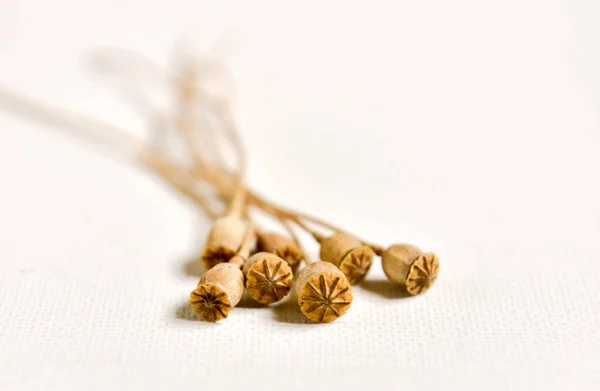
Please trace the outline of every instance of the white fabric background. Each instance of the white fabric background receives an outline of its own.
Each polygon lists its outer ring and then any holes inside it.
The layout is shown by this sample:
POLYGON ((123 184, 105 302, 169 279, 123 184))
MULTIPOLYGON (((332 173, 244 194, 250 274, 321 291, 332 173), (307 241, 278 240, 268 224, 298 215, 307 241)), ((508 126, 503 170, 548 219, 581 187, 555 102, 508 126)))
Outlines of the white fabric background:
POLYGON ((323 217, 382 244, 408 240, 440 254, 442 275, 432 290, 420 298, 403 298, 400 290, 387 283, 377 263, 365 284, 357 287, 351 312, 331 325, 306 324, 291 302, 272 308, 254 308, 248 300, 217 326, 192 319, 184 307, 198 271, 189 261, 198 255, 208 223, 195 208, 148 172, 93 145, 0 110, 0 390, 66 390, 365 389, 570 389, 597 390, 600 379, 600 188, 598 181, 600 134, 600 4, 594 0, 423 1, 289 2, 197 1, 0 1, 0 85, 142 132, 151 113, 133 109, 84 69, 87 50, 103 44, 135 49, 168 66, 180 37, 212 37, 229 27, 238 28, 242 50, 232 61, 239 90, 237 118, 250 153, 250 185, 273 199, 323 217))

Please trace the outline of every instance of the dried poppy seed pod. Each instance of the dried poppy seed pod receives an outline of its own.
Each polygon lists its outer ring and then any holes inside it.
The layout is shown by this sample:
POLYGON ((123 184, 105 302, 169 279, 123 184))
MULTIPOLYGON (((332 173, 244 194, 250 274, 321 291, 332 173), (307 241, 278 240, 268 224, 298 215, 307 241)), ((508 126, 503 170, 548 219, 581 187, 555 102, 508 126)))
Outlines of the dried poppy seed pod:
POLYGON ((407 290, 411 295, 415 295, 423 293, 435 282, 439 272, 439 261, 437 256, 432 253, 423 253, 418 247, 408 244, 399 244, 391 246, 382 253, 382 265, 385 273, 389 280, 401 284, 406 285, 407 290))
POLYGON ((324 323, 333 321, 345 314, 350 307, 353 299, 353 295, 352 288, 345 275, 336 267, 332 264, 327 262, 314 262, 306 266, 298 275, 296 285, 296 290, 298 294, 298 303, 303 314, 312 321, 324 323))
POLYGON ((368 246, 364 245, 357 239, 345 233, 338 232, 331 236, 326 238, 320 238, 320 256, 323 261, 331 263, 338 267, 344 273, 351 285, 357 284, 362 281, 368 272, 375 254, 373 250, 368 246))
POLYGON ((286 261, 274 254, 265 252, 260 252, 248 258, 243 267, 243 273, 246 277, 246 286, 248 294, 256 301, 263 304, 270 304, 282 300, 289 292, 293 282, 293 273, 286 261))
POLYGON ((272 253, 285 260, 292 269, 294 271, 303 259, 302 251, 294 239, 275 233, 264 233, 260 232, 257 237, 257 252, 267 252, 272 253))
POLYGON ((201 257, 203 263, 208 270, 219 263, 226 262, 234 256, 242 243, 246 229, 246 225, 241 218, 233 216, 224 216, 215 220, 207 237, 206 246, 201 257))
POLYGON ((215 322, 227 317, 230 310, 238 304, 242 297, 244 285, 244 278, 242 273, 238 266, 226 263, 220 263, 209 270, 201 277, 197 287, 190 294, 190 303, 197 314, 207 321, 215 322))

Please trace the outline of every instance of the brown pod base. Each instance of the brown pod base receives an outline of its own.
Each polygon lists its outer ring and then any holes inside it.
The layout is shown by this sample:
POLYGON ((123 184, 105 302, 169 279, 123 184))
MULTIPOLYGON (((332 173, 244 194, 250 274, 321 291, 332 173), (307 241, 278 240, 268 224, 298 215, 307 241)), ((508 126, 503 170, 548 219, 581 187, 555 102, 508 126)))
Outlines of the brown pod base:
POLYGON ((351 305, 353 298, 353 294, 351 286, 346 277, 337 267, 330 263, 326 262, 314 262, 303 269, 300 273, 297 281, 298 303, 303 314, 309 319, 315 322, 325 323, 333 321, 344 315, 351 305))
POLYGON ((408 293, 415 295, 421 294, 427 291, 434 283, 439 273, 439 258, 433 253, 425 253, 418 257, 416 261, 411 266, 407 278, 406 285, 408 293))
POLYGON ((303 259, 303 254, 297 243, 291 238, 275 233, 263 233, 258 236, 257 248, 258 252, 267 252, 272 253, 285 260, 292 269, 294 271, 303 259))
POLYGON ((368 272, 375 254, 373 250, 369 247, 361 244, 359 240, 345 233, 338 232, 333 235, 326 238, 321 241, 320 256, 323 261, 331 263, 338 267, 346 276, 351 284, 356 284, 362 281, 368 272))
POLYGON ((297 246, 298 245, 293 244, 288 246, 280 247, 274 250, 273 253, 287 262, 288 266, 290 267, 292 271, 295 271, 298 267, 303 258, 303 255, 301 251, 297 246))
POLYGON ((197 314, 205 320, 215 322, 228 317, 230 310, 238 304, 242 296, 244 279, 241 270, 237 267, 230 264, 222 263, 209 270, 201 277, 198 286, 190 294, 190 303, 197 314))
POLYGON ((220 263, 224 263, 229 261, 236 253, 236 251, 230 248, 220 245, 208 245, 204 250, 201 256, 201 260, 205 268, 208 270, 220 263))
POLYGON ((269 304, 277 302, 284 298, 290 291, 293 281, 293 272, 285 260, 273 254, 265 252, 260 252, 250 257, 244 265, 243 271, 246 276, 246 286, 248 294, 256 301, 263 304, 269 304))
POLYGON ((389 280, 406 286, 408 293, 412 295, 417 295, 426 292, 434 283, 439 273, 439 259, 434 253, 423 253, 418 247, 408 244, 398 244, 391 246, 382 253, 382 265, 385 273, 389 280))
POLYGON ((200 284, 197 288, 190 293, 190 302, 195 312, 205 320, 212 322, 218 321, 228 317, 229 312, 232 307, 231 303, 225 291, 220 288, 216 285, 210 284, 200 284))
POLYGON ((371 266, 375 253, 369 246, 361 246, 350 251, 341 261, 338 268, 344 273, 351 285, 359 284, 366 276, 371 266))

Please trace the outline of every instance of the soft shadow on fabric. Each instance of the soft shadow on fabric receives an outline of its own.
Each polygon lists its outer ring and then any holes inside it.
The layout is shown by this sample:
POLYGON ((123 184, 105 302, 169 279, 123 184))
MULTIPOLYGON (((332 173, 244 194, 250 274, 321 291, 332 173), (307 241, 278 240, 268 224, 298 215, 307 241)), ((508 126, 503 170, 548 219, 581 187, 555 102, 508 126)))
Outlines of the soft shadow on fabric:
POLYGON ((273 316, 274 320, 280 323, 293 324, 315 325, 315 323, 307 319, 302 313, 298 304, 298 298, 294 291, 292 292, 280 303, 276 305, 272 306, 273 316))
POLYGON ((248 294, 246 290, 245 290, 243 294, 242 298, 238 304, 235 308, 254 309, 258 309, 265 308, 263 309, 268 309, 270 308, 266 305, 259 303, 251 298, 248 294))
POLYGON ((190 303, 187 301, 176 307, 175 312, 175 318, 182 320, 193 321, 204 322, 195 312, 190 303))
POLYGON ((405 287, 401 285, 392 282, 386 279, 367 279, 362 282, 359 286, 361 289, 366 291, 388 299, 398 299, 411 298, 412 296, 407 292, 405 287))

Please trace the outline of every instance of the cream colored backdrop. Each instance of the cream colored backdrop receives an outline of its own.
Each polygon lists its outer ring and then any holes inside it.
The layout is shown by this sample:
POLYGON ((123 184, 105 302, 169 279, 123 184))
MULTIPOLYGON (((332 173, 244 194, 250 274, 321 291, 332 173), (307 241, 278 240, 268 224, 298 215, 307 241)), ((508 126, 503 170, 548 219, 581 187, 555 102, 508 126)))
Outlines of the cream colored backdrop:
MULTIPOLYGON (((385 282, 380 266, 375 265, 366 283, 356 288, 354 305, 346 316, 331 325, 306 325, 288 303, 276 308, 237 308, 223 324, 214 325, 192 320, 182 308, 197 278, 188 261, 198 254, 208 223, 195 208, 147 172, 91 144, 0 110, 0 390, 72 390, 365 389, 598 389, 600 357, 600 190, 598 171, 600 167, 600 3, 591 0, 425 1, 145 1, 1 0, 0 5, 0 86, 88 114, 142 133, 151 121, 144 101, 134 105, 110 91, 106 78, 90 76, 88 50, 104 45, 135 49, 167 67, 178 45, 210 40, 232 27, 242 49, 231 59, 238 87, 237 114, 250 157, 249 184, 283 203, 318 215, 383 244, 406 240, 439 253, 442 269, 437 285, 423 297, 407 299, 385 282)), ((149 91, 143 98, 164 105, 166 98, 149 91)))

